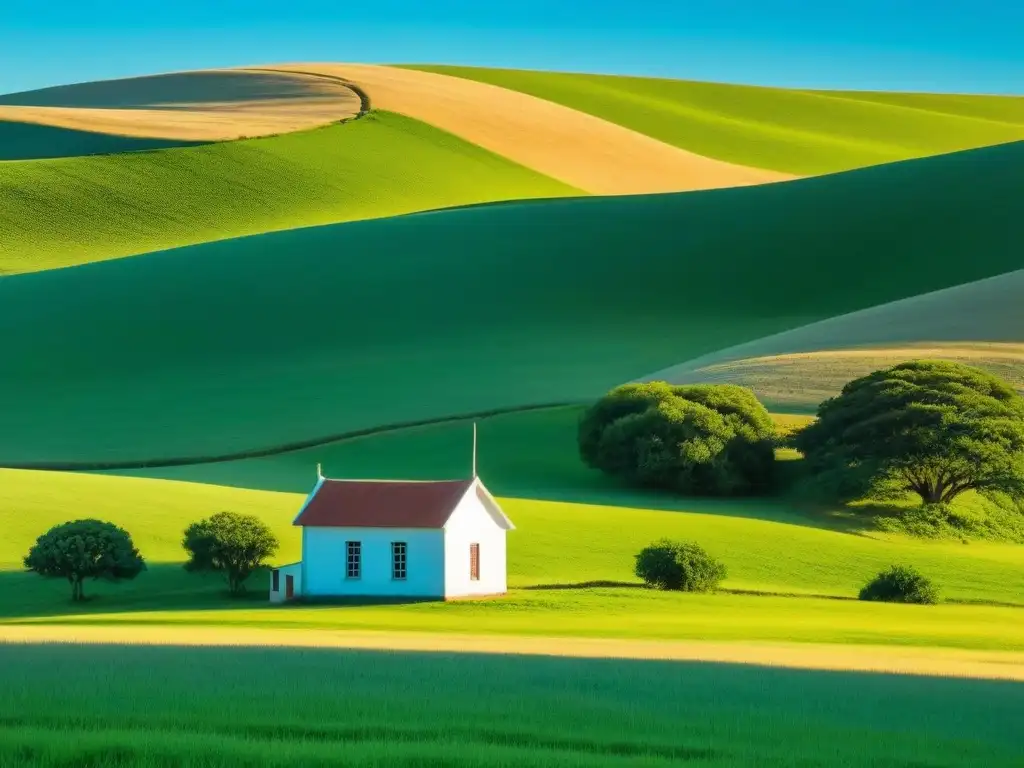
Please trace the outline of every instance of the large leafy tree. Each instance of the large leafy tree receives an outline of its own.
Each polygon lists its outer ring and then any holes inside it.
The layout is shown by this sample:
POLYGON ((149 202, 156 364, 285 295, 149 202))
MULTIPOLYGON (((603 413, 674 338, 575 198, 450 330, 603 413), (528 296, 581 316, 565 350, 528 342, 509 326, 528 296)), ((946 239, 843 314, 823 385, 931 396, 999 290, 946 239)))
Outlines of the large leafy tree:
POLYGON ((84 582, 86 578, 114 580, 132 579, 147 568, 127 531, 111 523, 93 519, 81 519, 55 526, 38 538, 23 560, 25 569, 47 577, 66 578, 72 589, 72 600, 85 601, 84 582))
POLYGON ((734 385, 673 385, 660 381, 623 385, 611 391, 585 412, 579 424, 578 439, 580 454, 586 464, 635 485, 703 495, 736 495, 766 490, 773 480, 775 426, 769 414, 750 390, 734 385))
POLYGON ((245 591, 244 583, 255 570, 266 566, 265 561, 277 551, 279 544, 271 529, 255 516, 228 512, 219 512, 208 518, 191 524, 184 533, 183 546, 190 556, 184 567, 189 571, 209 571, 222 573, 227 581, 230 593, 235 596, 245 591))
POLYGON ((1024 499, 1024 400, 1008 383, 978 368, 950 361, 917 360, 896 365, 849 382, 837 396, 820 404, 817 420, 791 436, 792 445, 803 454, 814 483, 842 500, 867 497, 898 498, 910 493, 918 495, 923 505, 945 505, 969 489, 993 499, 1024 499))

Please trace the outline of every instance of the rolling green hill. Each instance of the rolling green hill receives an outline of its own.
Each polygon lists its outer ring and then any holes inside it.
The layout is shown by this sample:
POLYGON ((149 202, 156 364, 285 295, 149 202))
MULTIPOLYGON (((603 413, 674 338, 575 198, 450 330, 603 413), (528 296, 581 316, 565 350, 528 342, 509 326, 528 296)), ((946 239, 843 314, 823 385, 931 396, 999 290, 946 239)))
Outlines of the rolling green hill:
POLYGON ((496 200, 582 194, 568 187, 423 123, 390 113, 376 112, 346 124, 279 136, 149 152, 24 162, 0 163, 0 274, 44 270, 248 234, 496 200))
POLYGON ((529 94, 583 111, 702 155, 744 165, 804 175, 819 174, 1024 139, 1024 97, 942 95, 799 90, 664 79, 466 67, 406 65, 411 68, 472 79, 529 94))
MULTIPOLYGON (((57 127, 0 120, 0 161, 27 160, 109 154, 195 145, 199 142, 119 136, 95 132, 75 130, 57 127)), ((0 179, 4 175, 0 169, 0 179)))
POLYGON ((781 184, 689 194, 572 199, 490 206, 280 232, 0 280, 0 334, 7 373, 0 382, 0 456, 1 463, 163 459, 250 450, 385 424, 505 407, 592 398, 618 383, 716 350, 851 311, 1021 268, 1019 224, 1024 204, 1024 142, 781 184))
POLYGON ((573 444, 577 408, 563 408, 494 417, 480 422, 480 473, 518 526, 509 537, 509 597, 472 605, 416 605, 350 608, 340 612, 303 608, 275 612, 262 599, 233 605, 223 602, 221 581, 183 572, 180 533, 192 520, 226 509, 255 514, 273 527, 283 542, 275 562, 291 562, 300 555, 299 533, 290 523, 314 480, 314 462, 323 461, 328 475, 437 478, 466 475, 470 432, 467 422, 391 432, 267 459, 135 472, 147 478, 0 470, 0 521, 6 533, 0 545, 0 585, 7 595, 0 620, 39 617, 66 621, 69 610, 102 622, 330 627, 458 631, 471 613, 474 631, 507 633, 873 642, 988 648, 1024 648, 1017 607, 949 605, 915 612, 915 607, 859 604, 855 602, 741 595, 737 591, 852 598, 865 579, 892 562, 911 562, 935 578, 949 600, 1020 604, 1024 581, 1024 547, 1003 544, 925 542, 862 530, 845 518, 804 516, 773 500, 693 500, 619 489, 580 464, 573 444), (97 602, 69 609, 65 583, 17 572, 20 557, 38 534, 66 518, 76 508, 130 529, 151 570, 126 585, 89 584, 97 602), (696 539, 727 562, 731 595, 693 596, 637 592, 631 557, 640 547, 661 536, 696 539))

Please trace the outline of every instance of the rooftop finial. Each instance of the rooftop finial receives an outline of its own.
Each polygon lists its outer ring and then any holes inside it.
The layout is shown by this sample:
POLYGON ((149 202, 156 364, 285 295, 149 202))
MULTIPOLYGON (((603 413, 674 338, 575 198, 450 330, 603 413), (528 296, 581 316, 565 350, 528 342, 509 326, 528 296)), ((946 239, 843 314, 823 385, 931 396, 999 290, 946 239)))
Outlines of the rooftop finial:
POLYGON ((317 462, 317 475, 318 479, 323 479, 323 475, 321 469, 321 464, 317 462))
POLYGON ((477 425, 475 421, 473 423, 473 439, 472 462, 472 478, 476 480, 477 474, 477 425))

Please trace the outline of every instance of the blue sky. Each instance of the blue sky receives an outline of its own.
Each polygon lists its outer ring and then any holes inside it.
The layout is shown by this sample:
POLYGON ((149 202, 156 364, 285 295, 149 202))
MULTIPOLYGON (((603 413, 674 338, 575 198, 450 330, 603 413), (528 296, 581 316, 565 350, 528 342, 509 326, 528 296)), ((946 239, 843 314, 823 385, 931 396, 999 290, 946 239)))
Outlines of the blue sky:
POLYGON ((388 63, 446 63, 646 75, 787 86, 1024 94, 1024 0, 559 0, 274 0, 0 0, 0 93, 56 84, 195 68, 306 60, 388 63))

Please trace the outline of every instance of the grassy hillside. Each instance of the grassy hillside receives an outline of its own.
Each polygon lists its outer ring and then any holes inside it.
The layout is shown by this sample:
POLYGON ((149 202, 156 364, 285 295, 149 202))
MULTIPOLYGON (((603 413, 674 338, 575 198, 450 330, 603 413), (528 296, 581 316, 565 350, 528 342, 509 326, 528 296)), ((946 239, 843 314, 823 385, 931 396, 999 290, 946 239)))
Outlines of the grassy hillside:
POLYGON ((837 393, 845 382, 873 370, 913 358, 927 357, 959 360, 991 371, 1024 389, 1024 316, 1020 311, 1020 297, 1024 288, 1024 270, 1019 270, 843 315, 733 347, 653 373, 646 378, 674 381, 731 381, 752 387, 761 399, 772 406, 813 410, 822 400, 837 393))
POLYGON ((119 136, 91 131, 83 131, 35 124, 11 122, 0 119, 0 161, 25 160, 117 153, 185 146, 196 143, 185 141, 119 136))
POLYGON ((419 210, 497 200, 578 194, 574 190, 434 128, 394 114, 376 112, 350 123, 275 137, 141 153, 0 164, 0 274, 49 269, 229 237, 318 224, 400 214, 419 210))
POLYGON ((73 610, 66 600, 67 584, 17 572, 19 560, 35 537, 78 510, 128 527, 152 567, 136 581, 117 586, 90 582, 88 590, 101 598, 81 608, 88 621, 360 628, 394 630, 464 631, 469 620, 475 632, 595 636, 785 640, 1024 649, 1024 625, 1016 620, 1017 607, 949 605, 926 610, 837 600, 733 595, 698 597, 636 591, 631 558, 644 544, 663 536, 697 539, 728 564, 727 590, 852 598, 867 577, 893 562, 911 562, 936 579, 947 599, 1019 604, 1024 590, 1024 548, 1012 545, 921 542, 863 530, 847 518, 803 515, 773 500, 701 501, 619 489, 579 464, 573 443, 576 408, 495 417, 480 422, 480 473, 518 526, 509 538, 509 579, 513 592, 501 601, 461 605, 366 606, 334 611, 306 607, 274 612, 262 601, 224 604, 221 581, 188 574, 181 569, 180 532, 195 519, 226 509, 256 514, 275 528, 283 543, 276 562, 293 562, 300 554, 298 530, 289 525, 314 479, 314 462, 323 461, 329 476, 459 477, 467 472, 468 422, 405 430, 268 459, 135 472, 148 478, 6 470, 0 473, 0 521, 6 533, 0 548, 0 585, 8 596, 0 615, 15 620, 39 617, 56 620, 73 610), (606 582, 609 586, 585 587, 588 582, 606 582))
POLYGON ((699 154, 748 166, 798 174, 818 174, 1024 139, 1024 97, 931 95, 927 94, 872 94, 784 89, 663 79, 446 66, 414 66, 410 68, 469 78, 537 96, 605 119, 699 154))
POLYGON ((778 185, 692 194, 573 199, 492 206, 296 230, 3 279, 0 327, 8 373, 0 382, 0 401, 17 405, 0 413, 0 459, 3 463, 200 456, 265 447, 385 424, 512 406, 586 399, 628 379, 741 342, 872 305, 1020 268, 1017 234, 1024 197, 1024 143, 778 185))
POLYGON ((749 387, 770 407, 812 414, 823 400, 838 395, 847 382, 877 370, 915 359, 932 359, 951 360, 978 367, 999 376, 1024 393, 1024 344, 974 343, 950 344, 921 343, 877 348, 831 349, 814 352, 771 355, 710 364, 694 368, 683 366, 650 376, 655 380, 663 379, 680 383, 709 382, 714 383, 727 382, 749 387))

